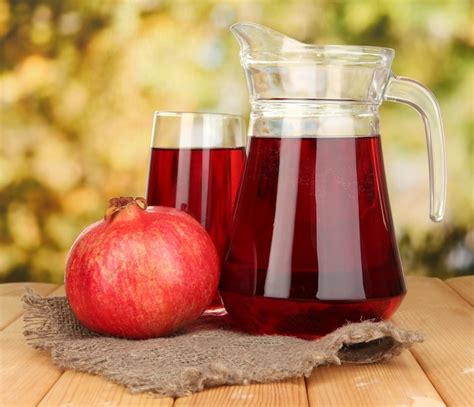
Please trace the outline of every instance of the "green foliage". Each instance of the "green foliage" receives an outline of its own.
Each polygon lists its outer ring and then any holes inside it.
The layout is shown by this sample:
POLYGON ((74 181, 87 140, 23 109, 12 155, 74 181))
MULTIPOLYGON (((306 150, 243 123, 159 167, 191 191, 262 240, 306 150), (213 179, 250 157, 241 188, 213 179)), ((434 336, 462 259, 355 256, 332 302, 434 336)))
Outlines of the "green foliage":
POLYGON ((416 113, 402 106, 385 104, 381 110, 385 159, 393 209, 406 271, 443 276, 474 272, 474 242, 472 201, 473 125, 472 93, 474 76, 472 47, 473 41, 470 1, 282 1, 183 1, 129 0, 100 2, 89 0, 8 1, 0 0, 0 120, 0 280, 62 280, 66 252, 76 236, 88 224, 102 217, 107 198, 118 195, 143 195, 147 169, 149 137, 153 110, 206 110, 248 113, 247 91, 239 61, 237 45, 227 29, 235 21, 258 21, 305 42, 363 44, 393 47, 397 53, 393 68, 397 74, 415 78, 430 87, 439 98, 445 122, 449 169, 449 189, 448 212, 444 226, 431 224, 426 220, 428 204, 426 150, 421 120, 416 113))

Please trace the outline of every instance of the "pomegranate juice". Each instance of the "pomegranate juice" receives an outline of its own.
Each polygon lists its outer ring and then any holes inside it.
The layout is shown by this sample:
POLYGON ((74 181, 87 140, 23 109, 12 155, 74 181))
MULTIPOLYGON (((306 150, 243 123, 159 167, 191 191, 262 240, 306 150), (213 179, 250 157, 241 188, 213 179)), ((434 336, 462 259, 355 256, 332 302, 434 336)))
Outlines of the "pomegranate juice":
POLYGON ((363 137, 313 138, 285 138, 251 137, 247 165, 236 211, 230 246, 221 279, 220 291, 227 311, 241 328, 253 333, 294 335, 305 338, 319 337, 348 322, 366 319, 386 319, 394 313, 404 296, 405 288, 389 205, 379 136, 363 137))
MULTIPOLYGON (((152 148, 148 180, 147 199, 148 205, 155 205, 173 207, 187 212, 200 222, 202 226, 206 228, 216 246, 219 255, 222 261, 227 245, 234 204, 239 186, 245 160, 245 148, 215 148, 211 149, 193 148, 174 149, 152 148)), ((217 297, 212 305, 219 305, 220 301, 217 297)))

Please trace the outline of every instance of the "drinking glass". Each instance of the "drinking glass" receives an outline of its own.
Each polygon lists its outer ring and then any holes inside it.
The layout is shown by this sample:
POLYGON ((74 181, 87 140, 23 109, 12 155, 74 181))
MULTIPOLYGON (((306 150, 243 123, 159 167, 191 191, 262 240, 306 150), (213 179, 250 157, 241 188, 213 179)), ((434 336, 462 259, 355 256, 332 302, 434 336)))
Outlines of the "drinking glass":
MULTIPOLYGON (((154 117, 151 142, 151 153, 146 194, 148 205, 173 207, 186 212, 193 216, 207 230, 213 241, 222 263, 227 246, 234 206, 246 157, 245 148, 245 139, 241 117, 236 115, 213 113, 171 112, 155 112, 154 117)), ((210 308, 222 307, 221 302, 217 292, 210 308)))

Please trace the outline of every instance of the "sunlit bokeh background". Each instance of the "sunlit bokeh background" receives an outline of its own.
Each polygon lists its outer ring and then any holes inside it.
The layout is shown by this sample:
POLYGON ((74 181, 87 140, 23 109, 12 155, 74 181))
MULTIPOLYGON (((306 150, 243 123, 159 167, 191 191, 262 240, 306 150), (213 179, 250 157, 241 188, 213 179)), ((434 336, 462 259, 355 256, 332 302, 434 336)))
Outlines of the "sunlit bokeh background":
POLYGON ((237 21, 252 21, 266 25, 307 43, 364 44, 392 47, 396 50, 394 72, 417 79, 432 89, 439 100, 445 124, 449 174, 448 208, 445 223, 433 224, 428 219, 429 196, 426 146, 422 121, 416 112, 405 106, 385 103, 381 110, 384 154, 392 207, 406 273, 445 277, 474 273, 473 148, 473 100, 474 82, 472 6, 469 0, 371 1, 190 1, 130 0, 114 1, 76 0, 50 1, 0 0, 0 110, 0 281, 62 281, 67 252, 74 239, 85 226, 103 216, 108 198, 120 195, 144 195, 153 110, 216 111, 248 115, 248 95, 237 46, 227 27, 237 21))

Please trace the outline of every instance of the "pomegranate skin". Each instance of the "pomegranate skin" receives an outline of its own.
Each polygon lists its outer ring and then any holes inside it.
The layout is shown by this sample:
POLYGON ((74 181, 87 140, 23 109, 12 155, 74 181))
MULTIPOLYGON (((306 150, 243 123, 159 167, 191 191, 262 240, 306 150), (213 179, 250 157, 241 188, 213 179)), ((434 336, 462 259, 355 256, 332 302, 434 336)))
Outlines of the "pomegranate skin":
POLYGON ((197 318, 210 303, 216 291, 219 278, 219 260, 214 244, 204 228, 190 216, 173 208, 153 207, 145 210, 134 203, 120 209, 112 215, 86 228, 76 240, 69 253, 66 266, 65 285, 66 293, 71 309, 82 324, 93 331, 109 335, 139 339, 155 337, 169 334, 197 318))

